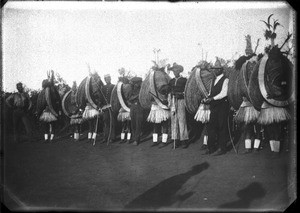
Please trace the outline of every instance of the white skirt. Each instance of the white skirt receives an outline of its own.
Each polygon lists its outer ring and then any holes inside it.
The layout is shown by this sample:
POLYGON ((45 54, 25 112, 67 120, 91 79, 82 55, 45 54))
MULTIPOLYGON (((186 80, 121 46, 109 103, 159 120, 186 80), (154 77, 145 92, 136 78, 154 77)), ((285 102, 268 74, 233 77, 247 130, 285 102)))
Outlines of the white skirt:
POLYGON ((265 125, 273 123, 276 123, 284 121, 291 119, 291 115, 289 113, 286 108, 270 106, 271 107, 266 108, 262 108, 257 121, 260 124, 265 125))
POLYGON ((85 108, 84 113, 83 111, 82 117, 85 121, 86 120, 92 119, 97 117, 98 114, 99 116, 99 111, 94 108, 90 105, 87 105, 85 108))
POLYGON ((72 125, 77 124, 81 124, 83 120, 81 115, 75 114, 77 115, 72 115, 71 117, 70 124, 72 125))
POLYGON ((243 107, 241 106, 237 112, 237 113, 234 118, 235 121, 238 122, 243 122, 247 124, 254 122, 256 122, 259 116, 259 111, 254 108, 252 104, 251 106, 247 106, 243 107))
POLYGON ((166 110, 155 104, 152 104, 151 109, 151 110, 148 116, 147 121, 153 123, 162 123, 160 122, 165 121, 169 119, 170 117, 170 112, 167 110, 166 110))
POLYGON ((122 108, 119 110, 119 113, 117 117, 117 120, 123 122, 129 120, 131 120, 130 113, 131 112, 128 112, 122 108))
POLYGON ((46 122, 50 122, 57 121, 57 120, 56 116, 52 113, 50 111, 48 108, 46 108, 41 115, 39 119, 41 121, 46 122))
POLYGON ((210 112, 209 105, 203 104, 201 103, 194 117, 195 120, 198 121, 202 122, 203 123, 208 123, 210 119, 210 112))

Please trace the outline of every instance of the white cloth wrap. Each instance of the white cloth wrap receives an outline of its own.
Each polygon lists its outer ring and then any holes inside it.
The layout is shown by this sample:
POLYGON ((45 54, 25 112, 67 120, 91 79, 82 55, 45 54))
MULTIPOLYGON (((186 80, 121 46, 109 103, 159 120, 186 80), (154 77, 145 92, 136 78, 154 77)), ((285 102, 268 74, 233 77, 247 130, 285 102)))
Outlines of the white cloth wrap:
POLYGON ((48 107, 46 107, 46 108, 41 115, 39 119, 41 121, 46 122, 50 122, 57 121, 57 117, 50 111, 48 107))
POLYGON ((206 104, 200 104, 200 106, 199 106, 197 111, 194 117, 195 120, 198 121, 202 122, 203 123, 208 123, 210 118, 210 110, 209 108, 204 105, 206 104))
POLYGON ((119 113, 117 117, 117 120, 123 122, 129 120, 131 120, 130 114, 130 110, 129 112, 127 111, 122 107, 121 107, 119 111, 119 113))
POLYGON ((82 118, 85 120, 93 119, 93 118, 97 117, 97 116, 99 113, 99 111, 94 108, 90 105, 87 105, 85 108, 85 109, 82 115, 82 118))
POLYGON ((169 110, 165 110, 155 103, 154 102, 151 106, 151 110, 148 116, 147 121, 153 123, 160 123, 169 119, 170 118, 170 114, 169 110))
POLYGON ((283 121, 290 120, 291 118, 291 116, 287 109, 282 107, 278 107, 272 106, 268 104, 266 102, 262 105, 264 105, 264 108, 262 108, 257 121, 260 124, 265 125, 274 123, 278 123, 283 121))

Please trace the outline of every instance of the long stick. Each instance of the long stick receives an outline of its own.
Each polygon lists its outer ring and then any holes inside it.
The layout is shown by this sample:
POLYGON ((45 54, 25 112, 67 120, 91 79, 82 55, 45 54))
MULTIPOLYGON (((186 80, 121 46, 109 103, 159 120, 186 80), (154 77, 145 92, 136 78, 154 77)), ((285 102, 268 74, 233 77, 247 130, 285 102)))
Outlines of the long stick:
POLYGON ((174 111, 175 115, 175 121, 174 130, 173 135, 174 133, 174 142, 173 149, 176 149, 176 140, 175 133, 177 126, 177 115, 175 101, 175 97, 173 96, 172 100, 174 108, 175 108, 175 113, 174 111))
POLYGON ((227 119, 228 128, 230 139, 231 142, 235 152, 237 155, 237 151, 233 142, 230 129, 229 125, 230 127, 229 122, 229 115, 227 119))
MULTIPOLYGON (((93 133, 96 133, 97 136, 98 121, 99 117, 99 115, 97 115, 96 124, 95 128, 95 132, 93 133)), ((96 137, 95 137, 93 142, 93 146, 95 146, 96 137)))
POLYGON ((107 146, 109 144, 111 136, 112 126, 112 115, 111 108, 108 108, 109 112, 110 120, 110 126, 109 133, 107 141, 107 146))
POLYGON ((173 149, 176 149, 176 144, 175 133, 177 121, 176 122, 177 117, 176 119, 176 112, 175 114, 175 122, 174 129, 172 130, 174 130, 173 134, 174 134, 173 149))

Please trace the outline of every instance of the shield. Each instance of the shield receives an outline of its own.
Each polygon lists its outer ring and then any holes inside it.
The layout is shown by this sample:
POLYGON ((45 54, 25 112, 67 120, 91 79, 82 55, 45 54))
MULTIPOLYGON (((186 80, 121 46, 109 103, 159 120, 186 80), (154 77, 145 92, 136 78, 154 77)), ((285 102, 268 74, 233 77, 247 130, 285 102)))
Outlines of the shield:
POLYGON ((238 110, 242 102, 243 102, 242 95, 240 88, 240 84, 239 86, 241 79, 239 82, 240 76, 240 70, 235 69, 234 68, 230 74, 229 73, 228 90, 228 94, 227 92, 229 104, 236 110, 238 110))
POLYGON ((87 77, 83 79, 78 87, 76 95, 76 102, 79 108, 83 110, 85 109, 87 99, 86 96, 85 91, 85 87, 86 81, 88 77, 87 77))
POLYGON ((240 71, 240 73, 237 80, 238 82, 238 87, 240 91, 242 97, 246 97, 249 101, 250 100, 249 93, 248 94, 249 83, 250 77, 257 63, 256 61, 246 61, 243 65, 240 71))
POLYGON ((127 111, 128 113, 130 110, 127 102, 130 97, 130 96, 132 89, 132 88, 130 84, 125 84, 121 82, 118 82, 113 89, 111 96, 111 102, 112 110, 115 112, 119 112, 119 111, 121 107, 127 111))
POLYGON ((292 101, 293 93, 292 85, 293 75, 293 68, 292 64, 286 57, 282 55, 276 56, 266 54, 263 57, 255 67, 250 77, 248 92, 249 94, 250 100, 256 109, 260 110, 262 103, 265 101, 274 106, 280 107, 284 107, 288 105, 292 101))
POLYGON ((159 105, 163 106, 163 109, 165 106, 158 101, 162 100, 166 100, 167 98, 166 96, 158 92, 158 91, 169 83, 170 79, 169 75, 163 71, 157 71, 151 70, 150 72, 142 83, 141 85, 141 89, 139 95, 139 99, 141 106, 145 109, 150 109, 152 104, 152 102, 157 101, 159 105))
POLYGON ((58 116, 58 112, 60 108, 60 98, 59 94, 53 85, 49 87, 47 87, 40 92, 37 99, 37 110, 38 114, 41 114, 44 109, 48 106, 51 113, 55 115, 56 116, 58 116))
POLYGON ((64 95, 64 96, 62 100, 62 107, 64 114, 70 118, 71 118, 72 115, 76 114, 79 108, 78 107, 76 101, 76 92, 71 90, 64 95))
POLYGON ((293 67, 290 61, 283 55, 277 58, 271 56, 265 55, 262 59, 259 67, 258 74, 259 88, 264 99, 269 103, 275 106, 279 107, 283 107, 288 105, 291 100, 293 94, 292 85, 291 87, 293 76, 293 67))
POLYGON ((47 104, 45 96, 45 91, 47 90, 43 89, 38 95, 37 100, 37 110, 36 110, 39 116, 42 112, 42 111, 46 108, 47 104))
POLYGON ((151 107, 151 95, 149 94, 150 88, 149 89, 150 85, 149 83, 150 79, 149 81, 150 77, 150 74, 148 74, 143 82, 142 82, 140 91, 139 96, 139 101, 141 105, 144 109, 149 109, 150 111, 151 107))
POLYGON ((97 75, 91 75, 93 76, 88 76, 85 83, 85 94, 88 101, 92 106, 92 107, 96 109, 106 104, 110 104, 105 102, 104 97, 102 93, 102 88, 103 84, 99 76, 97 75))
POLYGON ((187 110, 192 114, 196 113, 202 99, 206 98, 208 96, 211 86, 213 78, 213 76, 211 72, 207 69, 201 69, 197 67, 192 70, 191 74, 188 79, 186 84, 184 94, 185 92, 185 102, 187 110))
POLYGON ((263 103, 264 99, 259 88, 258 74, 259 64, 261 63, 261 59, 256 66, 255 66, 253 71, 250 77, 249 82, 248 92, 249 96, 250 99, 249 99, 251 103, 252 103, 255 108, 255 109, 260 111, 262 103, 263 103))

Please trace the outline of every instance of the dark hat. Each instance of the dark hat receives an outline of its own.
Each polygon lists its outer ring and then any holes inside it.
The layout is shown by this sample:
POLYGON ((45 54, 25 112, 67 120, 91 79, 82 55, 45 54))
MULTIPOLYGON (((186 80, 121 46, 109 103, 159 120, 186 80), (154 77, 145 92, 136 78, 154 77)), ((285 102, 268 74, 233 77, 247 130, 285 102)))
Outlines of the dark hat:
POLYGON ((140 77, 134 77, 129 80, 133 83, 137 83, 142 82, 142 78, 140 77))
POLYGON ((170 69, 168 70, 175 71, 183 72, 183 66, 179 65, 178 64, 174 62, 172 67, 168 68, 170 69))

